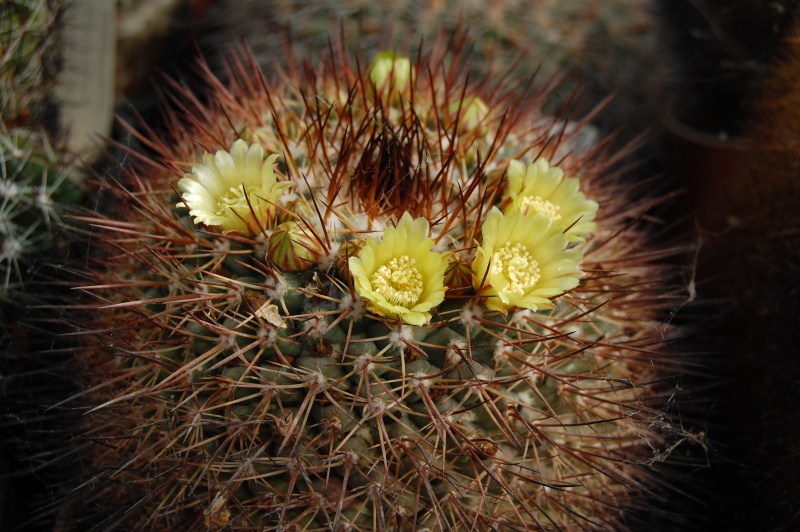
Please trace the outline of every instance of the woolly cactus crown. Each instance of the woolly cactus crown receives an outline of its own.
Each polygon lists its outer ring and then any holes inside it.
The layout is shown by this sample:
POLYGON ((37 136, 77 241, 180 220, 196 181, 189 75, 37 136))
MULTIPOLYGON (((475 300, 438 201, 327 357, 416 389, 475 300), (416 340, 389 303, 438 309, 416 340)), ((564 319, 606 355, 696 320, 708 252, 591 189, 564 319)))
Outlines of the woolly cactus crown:
POLYGON ((104 442, 91 448, 90 467, 101 487, 93 498, 114 523, 142 529, 389 530, 478 530, 617 526, 620 513, 651 474, 647 464, 663 441, 647 427, 660 415, 650 407, 658 392, 649 385, 670 365, 659 352, 666 330, 658 315, 672 300, 644 236, 628 221, 639 214, 617 187, 604 144, 581 148, 587 126, 559 121, 539 112, 542 94, 522 95, 491 83, 473 87, 459 80, 460 61, 439 44, 418 63, 389 53, 361 72, 343 56, 272 82, 250 63, 232 59, 227 86, 208 73, 208 104, 180 87, 166 140, 141 132, 140 138, 155 154, 109 188, 121 201, 118 212, 91 220, 101 233, 90 292, 100 303, 84 320, 89 346, 81 353, 90 371, 87 430, 104 442))

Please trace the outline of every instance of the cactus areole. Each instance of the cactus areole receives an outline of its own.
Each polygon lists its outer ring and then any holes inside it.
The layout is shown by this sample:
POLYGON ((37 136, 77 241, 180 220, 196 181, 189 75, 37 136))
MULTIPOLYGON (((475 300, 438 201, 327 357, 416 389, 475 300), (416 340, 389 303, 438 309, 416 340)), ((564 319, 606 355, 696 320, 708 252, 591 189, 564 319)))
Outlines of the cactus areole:
POLYGON ((664 269, 654 263, 646 233, 630 221, 641 214, 619 186, 606 145, 585 142, 591 126, 545 115, 540 108, 543 94, 522 94, 488 82, 474 87, 459 78, 459 57, 437 43, 428 55, 384 53, 371 63, 338 56, 300 73, 269 77, 244 60, 232 59, 227 84, 207 73, 208 103, 180 88, 180 108, 168 116, 172 134, 149 140, 153 155, 111 187, 125 205, 115 216, 97 216, 93 280, 85 289, 98 303, 90 312, 83 311, 88 390, 78 399, 88 407, 86 466, 98 488, 86 495, 105 522, 136 530, 512 530, 613 527, 653 473, 648 465, 664 442, 652 428, 658 392, 650 386, 669 366, 662 348, 669 331, 659 317, 674 302, 664 269))

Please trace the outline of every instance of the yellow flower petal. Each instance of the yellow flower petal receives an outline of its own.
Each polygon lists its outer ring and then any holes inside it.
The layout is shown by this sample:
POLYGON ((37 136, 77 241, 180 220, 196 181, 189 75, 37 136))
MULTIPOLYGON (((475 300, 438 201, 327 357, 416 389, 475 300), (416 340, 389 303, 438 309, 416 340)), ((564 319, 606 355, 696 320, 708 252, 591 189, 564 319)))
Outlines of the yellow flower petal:
POLYGON ((540 159, 526 167, 522 162, 515 160, 509 162, 507 173, 508 183, 503 199, 507 206, 504 212, 508 214, 518 211, 528 214, 543 214, 565 231, 570 241, 584 241, 584 236, 594 231, 595 227, 594 219, 599 205, 596 202, 587 198, 580 190, 580 181, 576 178, 564 178, 564 172, 559 167, 551 167, 548 161, 540 159))

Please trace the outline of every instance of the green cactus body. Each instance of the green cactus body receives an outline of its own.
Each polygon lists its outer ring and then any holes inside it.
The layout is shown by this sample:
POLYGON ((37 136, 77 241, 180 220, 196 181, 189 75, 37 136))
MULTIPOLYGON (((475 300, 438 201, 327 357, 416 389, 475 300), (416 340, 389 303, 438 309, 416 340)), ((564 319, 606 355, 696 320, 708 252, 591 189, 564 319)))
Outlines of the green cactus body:
MULTIPOLYGON (((509 530, 610 527, 653 472, 647 465, 664 442, 656 430, 658 390, 651 385, 674 365, 661 350, 670 330, 658 319, 675 298, 665 288, 666 271, 654 264, 647 237, 629 222, 640 214, 617 185, 601 146, 582 152, 573 149, 581 127, 568 134, 529 99, 499 87, 479 90, 458 81, 459 64, 448 67, 442 43, 413 66, 412 76, 392 98, 382 98, 380 84, 342 58, 331 59, 308 75, 295 74, 262 84, 263 75, 245 62, 232 61, 229 87, 211 77, 208 105, 182 92, 183 111, 171 115, 172 138, 152 141, 158 162, 130 172, 114 194, 126 198, 116 217, 93 220, 100 229, 91 292, 100 303, 84 317, 88 346, 81 354, 88 372, 86 433, 103 441, 90 452, 89 467, 101 485, 92 500, 119 526, 140 529, 387 530, 509 530), (516 203, 508 191, 510 159, 523 171, 542 159, 542 175, 555 171, 577 178, 584 207, 580 217, 591 231, 570 239, 544 214, 511 211, 516 203), (463 124, 458 113, 461 100, 481 103, 463 124), (230 189, 209 182, 239 171, 230 189)), ((536 196, 537 205, 556 200, 549 191, 536 196)))
MULTIPOLYGON (((63 229, 62 216, 77 203, 81 195, 79 188, 70 180, 70 170, 60 156, 50 145, 45 134, 20 129, 0 133, 0 243, 0 300, 18 306, 27 284, 34 280, 38 267, 63 253, 64 242, 57 242, 56 235, 63 229)), ((23 301, 30 302, 35 300, 35 294, 31 294, 23 301)))

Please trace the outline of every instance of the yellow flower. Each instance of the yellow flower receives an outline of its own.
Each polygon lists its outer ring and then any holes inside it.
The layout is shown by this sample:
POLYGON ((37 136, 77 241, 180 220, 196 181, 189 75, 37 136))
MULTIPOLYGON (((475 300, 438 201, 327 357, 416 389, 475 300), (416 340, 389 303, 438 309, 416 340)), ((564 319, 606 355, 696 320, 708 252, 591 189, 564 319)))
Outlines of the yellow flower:
POLYGON ((587 198, 579 189, 580 183, 577 178, 564 178, 564 171, 557 167, 551 167, 545 159, 540 159, 526 168, 522 162, 515 160, 509 162, 507 174, 508 182, 504 200, 510 199, 510 203, 505 210, 506 214, 518 211, 530 214, 540 213, 545 215, 555 224, 562 228, 571 242, 584 240, 583 236, 593 232, 595 228, 594 220, 598 207, 597 203, 587 198))
POLYGON ((218 227, 223 231, 236 231, 250 235, 257 233, 262 226, 276 214, 275 202, 292 183, 277 181, 273 167, 278 155, 273 153, 264 161, 264 149, 258 144, 249 145, 241 139, 234 142, 230 151, 220 150, 214 155, 205 152, 202 163, 194 166, 191 173, 185 175, 178 183, 183 201, 176 206, 188 209, 196 224, 218 227))
POLYGON ((551 299, 577 286, 582 273, 577 267, 582 258, 582 252, 575 248, 567 249, 568 239, 561 228, 543 214, 527 215, 519 211, 504 216, 497 208, 493 208, 482 226, 482 241, 472 265, 474 288, 482 290, 480 295, 486 296, 485 303, 488 308, 506 314, 509 309, 516 307, 534 310, 554 307, 551 299))
POLYGON ((443 302, 445 293, 444 278, 447 262, 443 254, 430 251, 435 242, 428 236, 430 223, 424 218, 413 219, 405 212, 396 228, 386 228, 381 242, 369 237, 357 256, 349 258, 349 268, 354 280, 354 286, 357 294, 366 300, 371 311, 386 317, 399 317, 408 324, 422 325, 431 319, 430 310, 443 302))

